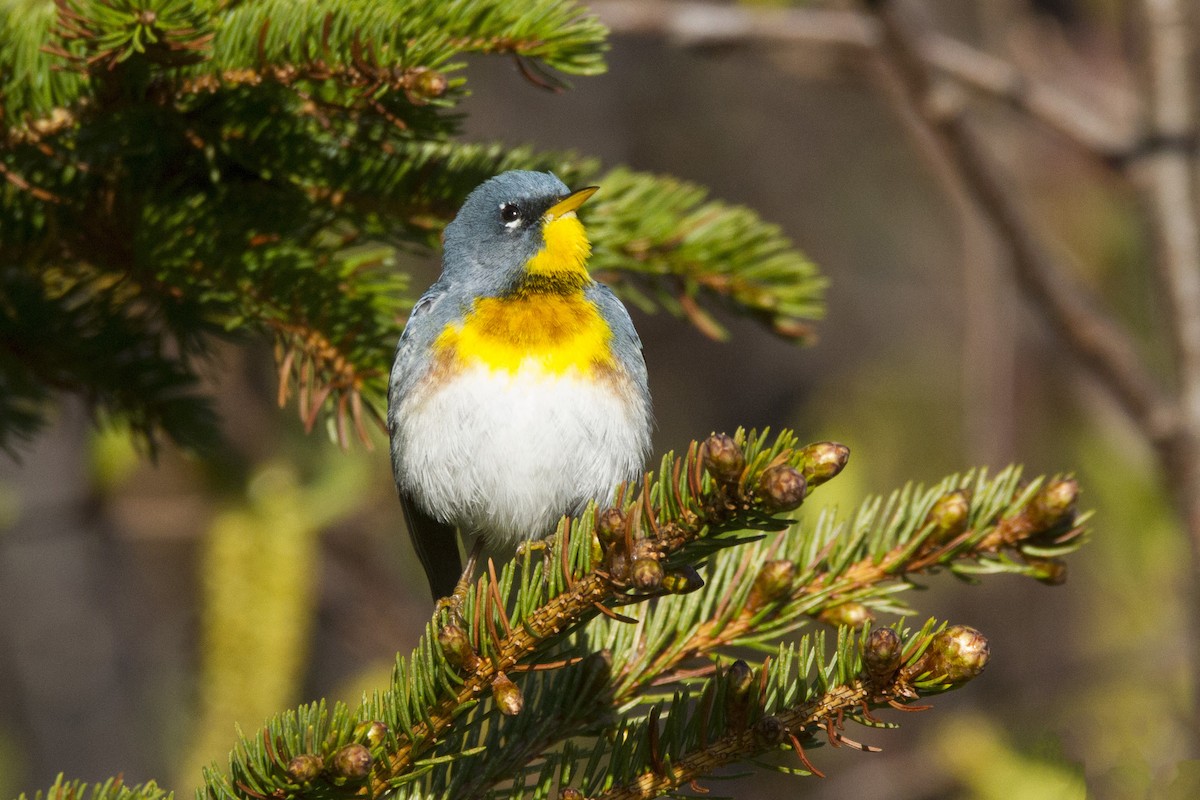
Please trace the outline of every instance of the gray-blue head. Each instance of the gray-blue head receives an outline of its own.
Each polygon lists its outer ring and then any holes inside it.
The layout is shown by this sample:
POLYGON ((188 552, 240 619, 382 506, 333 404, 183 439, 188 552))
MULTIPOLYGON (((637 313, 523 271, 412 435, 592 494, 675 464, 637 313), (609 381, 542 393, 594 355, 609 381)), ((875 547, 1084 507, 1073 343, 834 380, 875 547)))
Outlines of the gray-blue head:
POLYGON ((564 183, 550 172, 509 171, 489 179, 472 191, 444 233, 443 272, 451 279, 469 278, 479 282, 480 293, 488 294, 509 290, 526 275, 526 268, 535 255, 547 248, 547 232, 551 223, 557 223, 550 237, 554 258, 547 261, 579 261, 579 269, 590 250, 582 226, 575 220, 574 212, 596 189, 591 187, 572 193, 564 183))

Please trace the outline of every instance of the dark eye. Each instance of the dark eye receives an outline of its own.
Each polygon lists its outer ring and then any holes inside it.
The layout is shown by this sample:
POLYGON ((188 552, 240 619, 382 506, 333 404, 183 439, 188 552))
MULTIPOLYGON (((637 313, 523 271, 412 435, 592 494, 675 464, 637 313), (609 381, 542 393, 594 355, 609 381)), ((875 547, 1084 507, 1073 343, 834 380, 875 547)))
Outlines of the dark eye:
POLYGON ((500 206, 500 214, 503 221, 507 224, 513 223, 521 218, 521 211, 517 205, 507 203, 500 206))

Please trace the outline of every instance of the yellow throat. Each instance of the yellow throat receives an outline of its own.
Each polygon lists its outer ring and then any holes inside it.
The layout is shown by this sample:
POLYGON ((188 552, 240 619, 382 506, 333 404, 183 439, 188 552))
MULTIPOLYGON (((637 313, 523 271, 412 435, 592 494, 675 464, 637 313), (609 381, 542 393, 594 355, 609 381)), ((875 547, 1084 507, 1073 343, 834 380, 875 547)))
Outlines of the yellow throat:
POLYGON ((592 282, 585 265, 591 248, 582 224, 573 211, 543 222, 544 246, 526 263, 525 277, 514 292, 501 296, 478 298, 460 324, 448 326, 435 342, 435 352, 461 365, 477 363, 515 375, 524 365, 558 376, 573 371, 586 376, 612 364, 611 331, 595 305, 584 297, 584 288, 592 282))

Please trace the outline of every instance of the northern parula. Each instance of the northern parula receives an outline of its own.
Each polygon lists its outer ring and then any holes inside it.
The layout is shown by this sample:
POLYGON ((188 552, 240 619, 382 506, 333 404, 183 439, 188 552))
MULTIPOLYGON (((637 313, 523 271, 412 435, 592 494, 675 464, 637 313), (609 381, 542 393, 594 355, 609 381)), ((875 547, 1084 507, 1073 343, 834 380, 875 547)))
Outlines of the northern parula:
POLYGON ((548 535, 562 515, 579 513, 593 499, 603 504, 618 481, 638 479, 649 451, 652 419, 646 368, 639 339, 626 309, 609 288, 592 280, 586 265, 592 247, 575 211, 597 190, 594 186, 572 192, 552 173, 510 171, 489 179, 472 192, 445 231, 442 275, 415 304, 399 342, 390 378, 388 413, 393 471, 412 539, 436 599, 452 593, 462 574, 454 528, 509 546, 548 535))

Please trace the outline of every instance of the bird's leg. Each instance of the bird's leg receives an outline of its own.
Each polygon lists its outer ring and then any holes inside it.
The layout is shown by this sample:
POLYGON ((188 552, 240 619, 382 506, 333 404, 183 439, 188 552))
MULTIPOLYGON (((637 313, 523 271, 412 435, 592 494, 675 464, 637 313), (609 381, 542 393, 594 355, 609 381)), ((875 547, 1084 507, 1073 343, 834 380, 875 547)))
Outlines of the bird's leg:
POLYGON ((552 551, 552 538, 548 536, 544 538, 525 540, 517 547, 517 558, 523 557, 526 552, 532 553, 539 550, 542 551, 544 574, 547 574, 551 565, 552 551))
POLYGON ((460 610, 473 580, 479 557, 483 544, 483 538, 478 536, 468 554, 462 574, 453 592, 450 596, 440 598, 437 602, 437 610, 448 609, 454 617, 460 617, 460 610))

